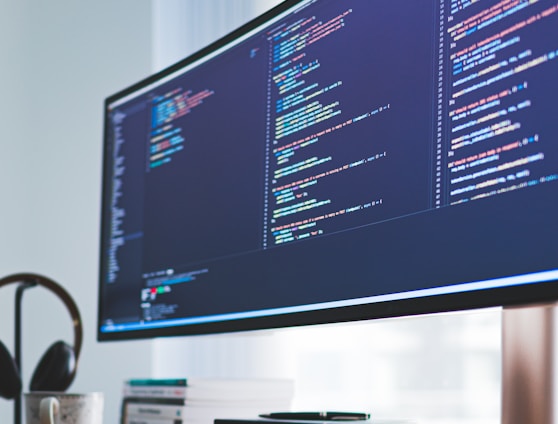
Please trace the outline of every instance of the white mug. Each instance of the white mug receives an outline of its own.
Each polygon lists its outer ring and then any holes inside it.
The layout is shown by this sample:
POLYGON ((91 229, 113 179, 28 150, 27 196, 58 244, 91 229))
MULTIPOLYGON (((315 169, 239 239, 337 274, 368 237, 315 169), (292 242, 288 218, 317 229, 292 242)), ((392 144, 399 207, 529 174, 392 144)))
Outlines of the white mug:
POLYGON ((31 392, 24 394, 25 402, 25 408, 26 424, 102 424, 103 420, 103 412, 104 398, 101 392, 81 393, 45 392, 31 392))

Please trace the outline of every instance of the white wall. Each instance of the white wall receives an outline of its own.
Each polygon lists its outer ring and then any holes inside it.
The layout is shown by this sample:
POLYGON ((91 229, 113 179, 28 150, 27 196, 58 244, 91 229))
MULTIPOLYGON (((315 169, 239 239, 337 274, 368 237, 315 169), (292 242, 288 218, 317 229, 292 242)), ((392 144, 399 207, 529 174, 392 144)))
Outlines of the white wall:
MULTIPOLYGON (((98 344, 95 339, 101 166, 102 114, 104 97, 149 74, 151 70, 152 4, 147 0, 99 0, 87 2, 60 0, 45 2, 26 0, 0 0, 0 94, 0 128, 0 276, 25 271, 45 274, 65 286, 77 302, 84 320, 84 346, 76 380, 71 391, 102 390, 107 394, 106 423, 117 422, 122 379, 149 371, 151 364, 151 343, 143 342, 98 344)), ((40 355, 56 340, 72 341, 71 327, 65 309, 56 298, 38 287, 26 293, 24 305, 23 371, 25 388, 40 355)), ((13 291, 11 287, 0 290, 0 338, 13 352, 12 313, 13 291)), ((0 423, 12 422, 12 403, 0 398, 0 423)))

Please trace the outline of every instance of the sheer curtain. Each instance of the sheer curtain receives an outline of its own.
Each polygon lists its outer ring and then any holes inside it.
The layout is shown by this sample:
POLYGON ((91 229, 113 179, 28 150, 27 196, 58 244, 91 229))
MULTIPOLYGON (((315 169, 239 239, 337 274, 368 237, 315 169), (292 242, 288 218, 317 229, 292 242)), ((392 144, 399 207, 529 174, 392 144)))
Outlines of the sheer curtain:
MULTIPOLYGON (((371 411, 375 417, 408 418, 414 422, 434 424, 486 424, 499 422, 500 408, 500 310, 484 310, 472 312, 375 321, 367 323, 332 325, 228 335, 201 336, 158 340, 154 342, 153 371, 156 377, 266 378, 291 377, 296 383, 296 392, 292 407, 297 410, 352 409, 371 411)), ((279 0, 154 0, 154 16, 153 69, 158 70, 194 52, 277 4, 279 0)))
POLYGON ((154 26, 153 31, 154 40, 153 45, 153 62, 154 70, 159 70, 181 59, 205 46, 276 5, 280 3, 280 0, 154 0, 153 5, 154 26))

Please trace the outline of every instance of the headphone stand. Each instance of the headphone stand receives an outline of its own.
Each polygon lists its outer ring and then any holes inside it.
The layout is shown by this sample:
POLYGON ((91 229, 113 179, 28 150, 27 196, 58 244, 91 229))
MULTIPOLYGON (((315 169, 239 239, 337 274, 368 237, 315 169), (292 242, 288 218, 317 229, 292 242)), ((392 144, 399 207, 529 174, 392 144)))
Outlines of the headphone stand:
POLYGON ((75 376, 83 338, 83 332, 80 314, 75 302, 67 291, 56 282, 42 275, 29 273, 16 273, 0 279, 0 287, 15 283, 17 287, 15 299, 15 355, 12 355, 0 340, 0 373, 2 377, 0 381, 0 396, 10 400, 14 399, 14 424, 21 424, 22 419, 23 389, 21 370, 21 316, 23 292, 28 288, 36 286, 41 286, 55 294, 63 303, 70 315, 73 327, 74 343, 70 345, 60 340, 52 344, 42 356, 32 376, 29 386, 29 391, 53 391, 64 392, 71 384, 75 376))
MULTIPOLYGON (((16 289, 15 302, 15 313, 14 344, 14 361, 20 373, 21 373, 21 307, 23 294, 24 290, 37 286, 36 282, 21 282, 16 289)), ((22 393, 19 393, 14 400, 14 424, 21 424, 22 408, 22 393)))

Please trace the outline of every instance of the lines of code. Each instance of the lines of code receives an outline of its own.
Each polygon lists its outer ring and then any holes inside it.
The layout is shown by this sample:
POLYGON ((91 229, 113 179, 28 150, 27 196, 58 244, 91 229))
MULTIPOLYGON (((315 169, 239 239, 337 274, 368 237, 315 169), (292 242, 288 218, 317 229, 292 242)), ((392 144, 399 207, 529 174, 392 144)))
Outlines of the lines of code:
POLYGON ((170 163, 173 155, 179 152, 184 148, 183 144, 185 140, 182 134, 183 130, 180 126, 176 126, 174 121, 190 113, 195 108, 201 105, 205 99, 213 95, 213 91, 206 89, 194 94, 190 90, 184 91, 180 88, 176 88, 162 96, 155 97, 152 101, 152 128, 150 140, 149 155, 149 168, 155 168, 170 163))
POLYGON ((121 260, 137 249, 143 234, 143 228, 138 217, 141 213, 140 205, 142 204, 143 194, 141 190, 133 191, 129 189, 142 177, 144 171, 143 160, 135 161, 134 152, 140 144, 134 143, 133 131, 137 126, 141 126, 142 118, 138 119, 137 115, 147 108, 142 105, 133 105, 133 106, 112 111, 109 116, 113 145, 109 151, 112 178, 110 189, 106 190, 107 200, 110 212, 105 218, 110 222, 106 230, 107 244, 108 242, 105 275, 106 283, 114 283, 120 280, 125 279, 134 274, 136 270, 126 261, 121 260))
POLYGON ((275 136, 277 140, 332 118, 340 114, 339 101, 332 101, 325 105, 319 100, 325 92, 336 88, 342 85, 342 81, 336 81, 322 88, 318 83, 307 83, 313 73, 320 69, 321 64, 319 58, 307 58, 306 49, 313 44, 330 36, 344 27, 346 17, 352 12, 349 10, 332 18, 326 22, 318 21, 315 16, 293 24, 274 35, 272 52, 273 56, 273 74, 272 78, 280 98, 276 100, 275 136), (289 112, 282 113, 302 103, 305 104, 289 112))
POLYGON ((545 67, 551 66, 558 52, 558 42, 550 38, 544 41, 539 37, 534 42, 533 33, 556 24, 557 5, 550 6, 544 1, 504 0, 485 8, 480 7, 472 15, 470 2, 452 1, 450 22, 447 31, 450 41, 451 82, 449 107, 448 161, 449 205, 492 196, 555 180, 558 171, 545 154, 551 140, 539 131, 546 100, 545 81, 539 77, 551 71, 545 67))
POLYGON ((122 176, 125 171, 124 162, 125 158, 122 154, 121 149, 124 142, 122 135, 122 125, 125 115, 118 112, 112 116, 112 124, 114 141, 112 171, 114 176, 113 181, 110 200, 110 204, 112 212, 110 225, 111 227, 108 256, 107 282, 112 283, 116 281, 120 269, 117 258, 118 251, 124 244, 124 231, 122 226, 126 211, 120 204, 119 200, 122 195, 122 176))
POLYGON ((371 98, 369 106, 352 115, 341 108, 347 89, 342 76, 352 75, 329 60, 331 46, 343 43, 338 39, 351 25, 351 15, 353 10, 349 8, 331 16, 307 16, 270 33, 270 84, 269 95, 270 113, 268 139, 268 207, 265 211, 264 247, 274 246, 349 228, 355 224, 344 217, 383 205, 382 193, 358 188, 358 178, 363 175, 355 173, 356 168, 370 168, 387 159, 388 154, 384 147, 362 144, 354 149, 348 139, 346 155, 337 153, 344 138, 355 137, 346 131, 390 111, 391 103, 378 104, 371 98), (343 184, 350 186, 351 196, 339 196, 338 189, 343 184))

